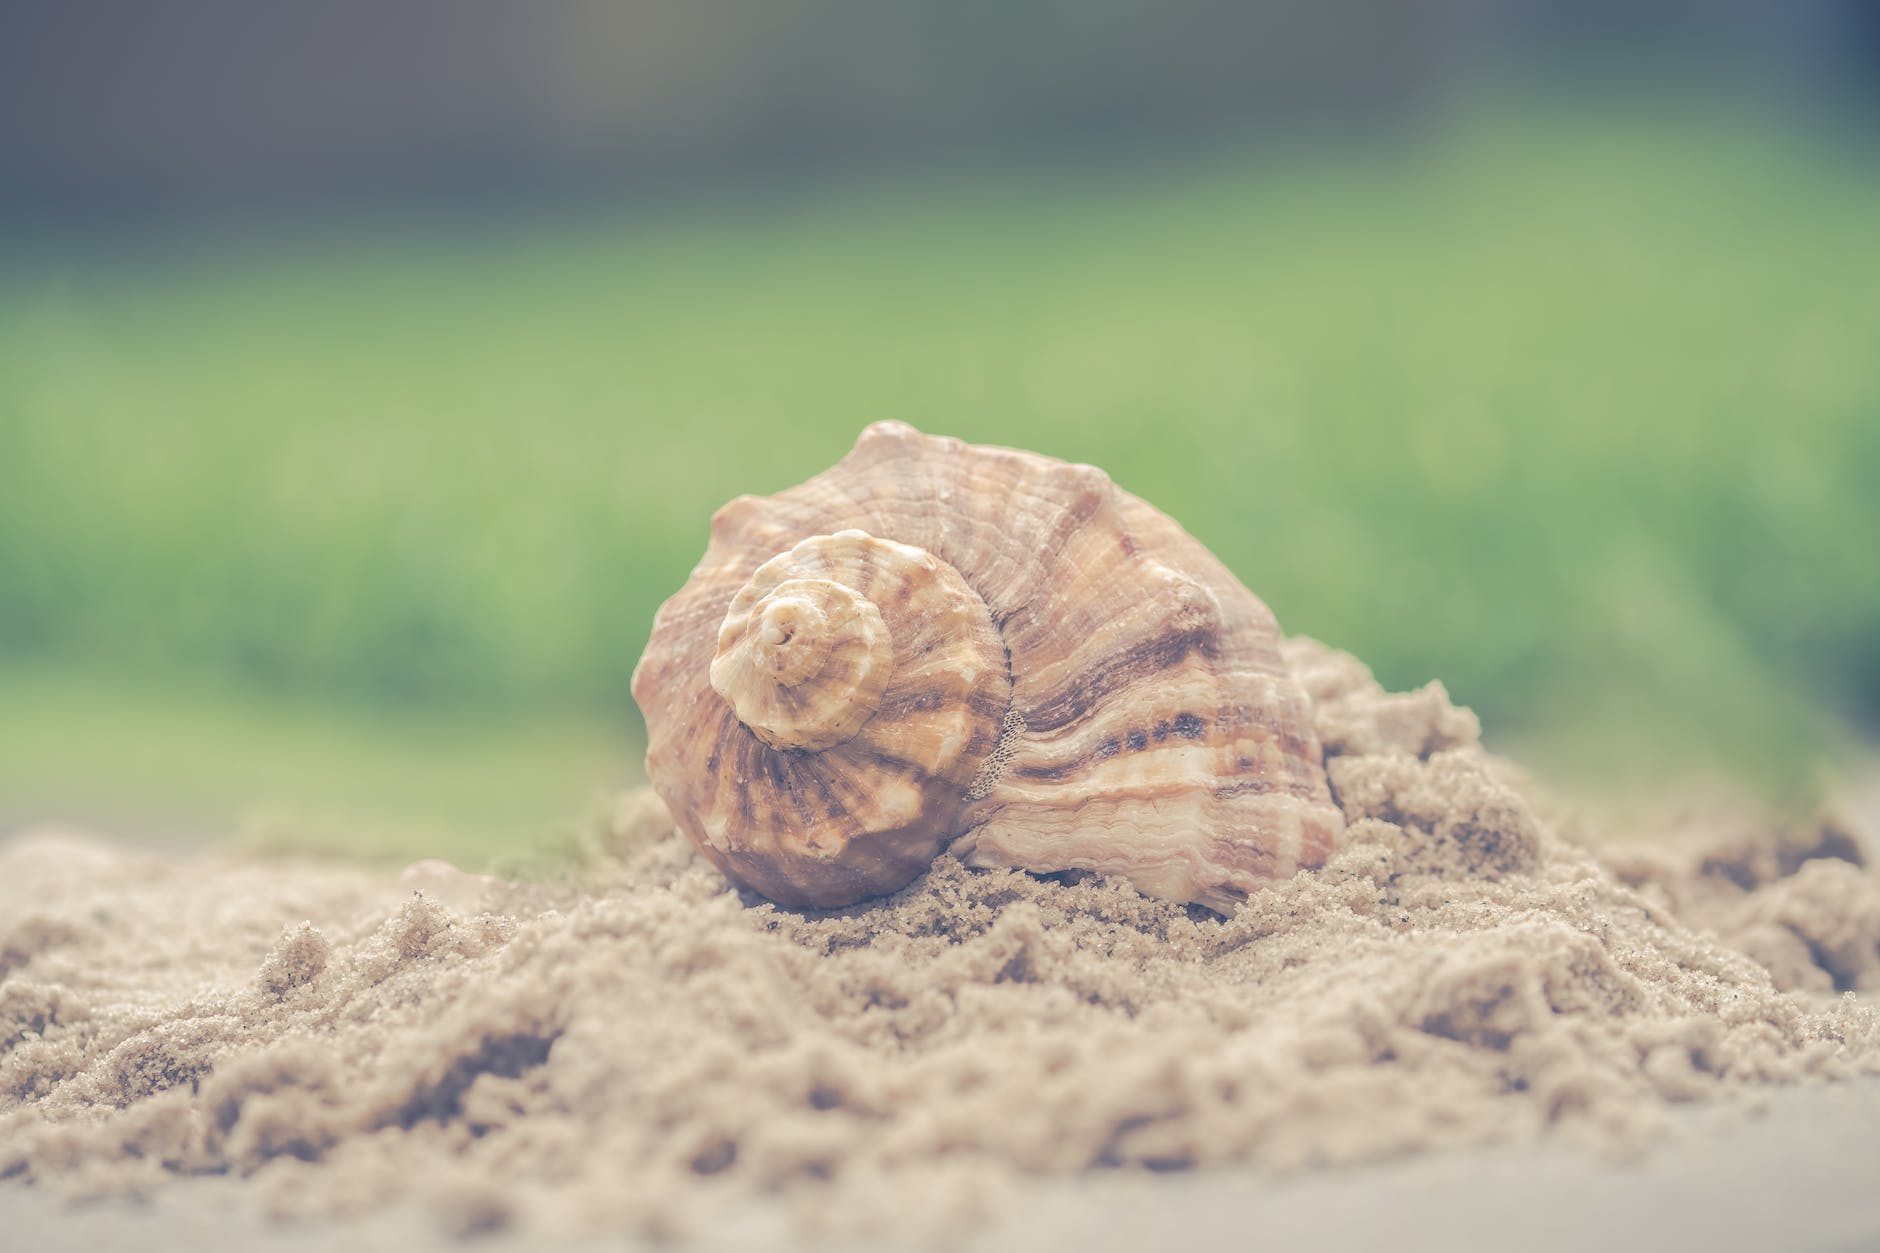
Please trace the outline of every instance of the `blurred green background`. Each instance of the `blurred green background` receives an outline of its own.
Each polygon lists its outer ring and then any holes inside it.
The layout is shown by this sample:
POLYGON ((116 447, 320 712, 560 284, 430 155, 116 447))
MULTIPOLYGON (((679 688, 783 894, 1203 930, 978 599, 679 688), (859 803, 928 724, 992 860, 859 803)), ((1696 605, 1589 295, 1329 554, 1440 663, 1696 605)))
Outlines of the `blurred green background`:
MULTIPOLYGON (((1445 35, 1316 32, 1306 72, 1279 75, 1285 49, 1201 67, 1168 52, 1130 95, 1002 96, 962 114, 970 80, 883 121, 865 74, 802 117, 692 83, 584 106, 636 119, 625 140, 553 145, 525 126, 397 129, 416 103, 389 86, 363 157, 331 137, 261 159, 270 135, 324 134, 290 107, 246 137, 198 146, 201 110, 270 96, 265 74, 177 98, 166 165, 98 119, 57 112, 71 75, 14 79, 0 266, 0 827, 75 819, 150 838, 224 836, 371 856, 485 858, 536 839, 637 778, 639 722, 626 687, 655 610, 703 552, 708 515, 731 495, 777 491, 831 464, 873 419, 1092 462, 1187 525, 1274 607, 1284 626, 1354 651, 1398 687, 1437 678, 1482 714, 1492 740, 1564 779, 1648 782, 1712 769, 1782 792, 1860 756, 1880 713, 1880 187, 1872 113, 1876 45, 1714 39, 1674 22, 1643 57, 1609 14, 1609 27, 1539 20, 1445 35), (647 131, 646 100, 715 125, 647 131), (486 161, 399 165, 385 153, 483 151, 486 161), (1407 61, 1379 54, 1385 37, 1415 42, 1407 61)), ((741 7, 692 50, 699 64, 769 65, 741 7)), ((84 58, 80 35, 13 15, 12 48, 84 58)), ((1062 52, 1065 83, 1114 85, 1112 61, 1080 62, 1062 52)), ((881 54, 825 46, 777 79, 881 54)), ((1019 59, 1034 72, 1054 55, 1049 22, 1019 59)), ((418 3, 415 29, 470 19, 418 3)), ((1839 6, 1800 6, 1834 36, 1839 6)), ((1798 19, 1734 5, 1787 33, 1798 19)))

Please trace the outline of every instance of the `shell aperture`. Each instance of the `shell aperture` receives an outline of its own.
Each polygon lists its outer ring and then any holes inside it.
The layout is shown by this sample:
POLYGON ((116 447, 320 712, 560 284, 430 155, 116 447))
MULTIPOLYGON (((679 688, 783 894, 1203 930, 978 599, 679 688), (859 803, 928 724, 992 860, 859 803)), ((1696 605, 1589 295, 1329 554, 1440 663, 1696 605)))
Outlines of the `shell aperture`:
POLYGON ((1304 697, 1278 657, 1279 627, 1266 607, 1180 526, 1088 466, 922 434, 901 423, 875 423, 836 467, 772 498, 738 498, 714 515, 710 548, 684 588, 661 608, 632 685, 648 726, 648 774, 682 830, 728 877, 782 904, 834 908, 898 889, 945 848, 974 865, 1049 873, 1079 869, 1126 878, 1147 894, 1228 911, 1251 890, 1323 861, 1343 838, 1304 697))

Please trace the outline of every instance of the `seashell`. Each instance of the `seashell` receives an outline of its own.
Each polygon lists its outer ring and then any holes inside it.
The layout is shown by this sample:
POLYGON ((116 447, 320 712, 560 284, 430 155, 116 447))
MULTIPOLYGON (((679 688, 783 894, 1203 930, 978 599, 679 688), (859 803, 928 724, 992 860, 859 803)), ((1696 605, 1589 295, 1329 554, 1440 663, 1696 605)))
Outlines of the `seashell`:
POLYGON ((889 421, 870 426, 841 463, 772 498, 738 497, 714 515, 710 547, 685 586, 661 608, 631 686, 648 726, 647 772, 678 826, 729 878, 782 904, 834 908, 899 889, 946 849, 972 865, 1050 873, 1080 870, 1125 878, 1148 895, 1228 912, 1251 891, 1323 862, 1344 837, 1304 695, 1279 658, 1280 629, 1269 609, 1173 520, 1114 485, 1103 471, 1018 450, 970 445, 889 421))

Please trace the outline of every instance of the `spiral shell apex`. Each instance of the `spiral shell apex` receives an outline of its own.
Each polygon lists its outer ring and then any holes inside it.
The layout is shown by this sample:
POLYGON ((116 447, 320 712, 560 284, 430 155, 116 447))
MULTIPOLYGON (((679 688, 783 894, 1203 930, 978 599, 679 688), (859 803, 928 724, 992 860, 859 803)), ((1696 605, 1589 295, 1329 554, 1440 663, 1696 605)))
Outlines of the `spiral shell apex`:
POLYGON ((1100 470, 1023 452, 922 435, 902 423, 876 423, 833 469, 771 498, 740 497, 714 515, 710 548, 685 587, 661 608, 632 686, 649 728, 648 773, 679 827, 730 878, 782 904, 835 908, 903 887, 944 849, 975 865, 1047 873, 1080 869, 1124 878, 1149 895, 1227 911, 1259 886, 1322 863, 1343 837, 1304 696, 1281 662, 1273 614, 1173 520, 1113 485, 1100 470))

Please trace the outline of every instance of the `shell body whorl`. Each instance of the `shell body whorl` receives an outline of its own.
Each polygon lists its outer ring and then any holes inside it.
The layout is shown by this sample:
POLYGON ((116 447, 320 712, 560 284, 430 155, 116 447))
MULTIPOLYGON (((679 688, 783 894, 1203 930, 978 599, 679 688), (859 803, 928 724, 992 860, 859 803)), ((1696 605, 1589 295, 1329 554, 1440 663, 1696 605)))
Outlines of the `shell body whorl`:
POLYGON ((775 497, 735 499, 714 515, 710 548, 685 587, 662 607, 632 685, 649 727, 648 774, 681 828, 728 876, 783 904, 835 907, 900 888, 945 847, 977 866, 1005 866, 1041 873, 1078 869, 1125 877, 1149 895, 1228 910, 1250 890, 1322 862, 1343 837, 1304 697, 1278 657, 1279 628, 1267 608, 1181 527, 1089 466, 921 434, 900 423, 876 423, 834 468, 775 497))

